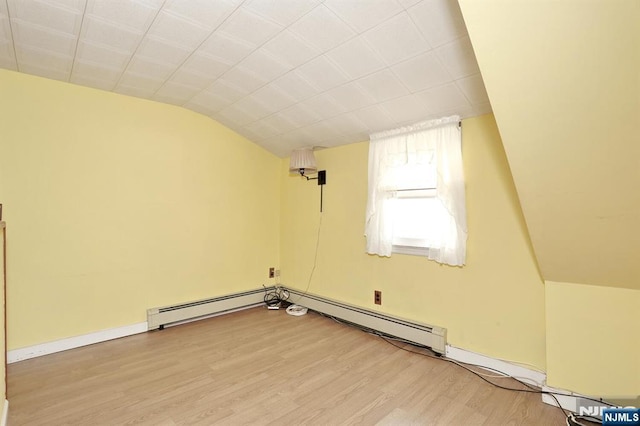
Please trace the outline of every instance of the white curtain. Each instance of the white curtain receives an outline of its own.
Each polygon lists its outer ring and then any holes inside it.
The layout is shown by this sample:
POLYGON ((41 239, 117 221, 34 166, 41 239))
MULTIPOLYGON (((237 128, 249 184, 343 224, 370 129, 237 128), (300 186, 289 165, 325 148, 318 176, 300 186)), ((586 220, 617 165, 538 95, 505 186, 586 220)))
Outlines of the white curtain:
POLYGON ((370 136, 368 180, 368 197, 365 232, 367 238, 366 253, 390 256, 392 251, 393 231, 392 221, 389 217, 392 212, 385 201, 395 197, 397 189, 407 189, 407 180, 412 189, 436 186, 436 196, 448 213, 441 236, 437 238, 438 242, 428 249, 427 257, 441 263, 459 266, 465 264, 467 231, 464 186, 464 179, 461 150, 461 135, 458 115, 379 133, 370 136), (435 169, 436 174, 432 175, 428 172, 435 169))

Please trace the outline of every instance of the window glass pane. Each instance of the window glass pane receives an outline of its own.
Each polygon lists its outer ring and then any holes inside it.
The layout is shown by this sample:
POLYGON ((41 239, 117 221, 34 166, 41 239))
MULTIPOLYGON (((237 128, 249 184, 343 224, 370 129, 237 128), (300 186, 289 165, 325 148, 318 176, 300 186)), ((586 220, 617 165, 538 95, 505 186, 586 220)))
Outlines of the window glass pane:
POLYGON ((389 200, 393 221, 394 245, 400 245, 420 247, 439 247, 441 243, 448 218, 448 213, 440 201, 434 197, 422 197, 420 198, 397 198, 389 200))

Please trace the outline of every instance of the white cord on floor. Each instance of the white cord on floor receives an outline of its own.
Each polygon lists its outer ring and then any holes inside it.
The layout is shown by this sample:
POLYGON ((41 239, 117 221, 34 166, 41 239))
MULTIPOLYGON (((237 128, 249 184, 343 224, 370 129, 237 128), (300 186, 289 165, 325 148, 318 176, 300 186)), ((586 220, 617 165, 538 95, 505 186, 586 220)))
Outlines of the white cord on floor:
POLYGON ((293 304, 295 305, 290 305, 286 310, 287 314, 294 316, 301 316, 306 314, 307 313, 307 309, 308 308, 297 305, 293 304))

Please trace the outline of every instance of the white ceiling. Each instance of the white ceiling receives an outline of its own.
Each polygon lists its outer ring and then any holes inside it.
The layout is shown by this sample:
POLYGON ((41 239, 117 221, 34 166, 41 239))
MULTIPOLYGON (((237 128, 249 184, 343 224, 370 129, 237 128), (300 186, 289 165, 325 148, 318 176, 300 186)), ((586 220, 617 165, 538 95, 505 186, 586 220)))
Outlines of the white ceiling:
POLYGON ((455 113, 467 118, 492 111, 457 1, 443 0, 0 0, 0 67, 138 97, 179 105, 211 117, 279 156, 286 156, 296 146, 335 146, 369 139, 369 133, 455 113))

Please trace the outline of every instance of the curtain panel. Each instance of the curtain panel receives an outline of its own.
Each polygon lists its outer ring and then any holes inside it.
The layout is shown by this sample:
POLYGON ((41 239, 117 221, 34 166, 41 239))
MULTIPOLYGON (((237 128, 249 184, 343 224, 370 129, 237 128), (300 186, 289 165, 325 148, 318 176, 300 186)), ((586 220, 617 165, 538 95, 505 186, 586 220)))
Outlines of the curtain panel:
POLYGON ((436 188, 436 198, 444 207, 448 213, 442 234, 427 252, 427 257, 437 262, 461 267, 465 263, 467 231, 464 183, 461 148, 461 135, 458 116, 453 116, 370 135, 368 175, 368 198, 365 223, 366 249, 367 253, 390 257, 393 247, 393 220, 390 216, 393 212, 386 201, 396 197, 398 189, 409 189, 436 188))

